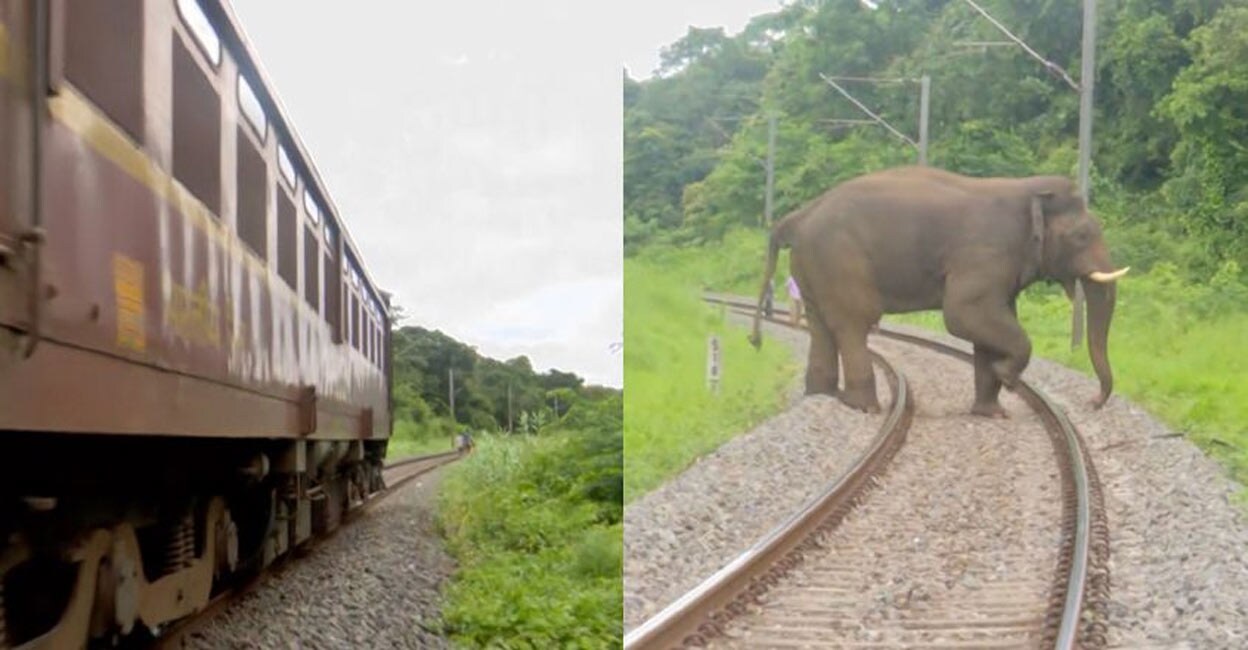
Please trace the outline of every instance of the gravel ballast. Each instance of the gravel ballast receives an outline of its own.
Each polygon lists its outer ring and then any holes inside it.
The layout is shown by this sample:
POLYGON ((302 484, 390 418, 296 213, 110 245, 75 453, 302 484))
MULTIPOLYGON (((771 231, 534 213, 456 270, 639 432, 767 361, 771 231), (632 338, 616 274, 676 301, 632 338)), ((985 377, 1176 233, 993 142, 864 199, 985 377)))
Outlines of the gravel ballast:
MULTIPOLYGON (((799 397, 792 407, 701 458, 680 475, 625 507, 624 609, 626 631, 641 623, 755 543, 767 531, 789 517, 802 503, 849 468, 859 458, 882 424, 883 415, 868 415, 847 409, 834 399, 826 396, 799 397)), ((768 323, 769 345, 790 344, 804 360, 807 335, 768 323)), ((877 390, 883 405, 892 400, 882 372, 877 372, 877 390)))
POLYGON ((434 525, 435 498, 443 468, 415 479, 301 558, 273 575, 192 634, 188 648, 318 648, 442 648, 450 646, 437 634, 421 626, 438 620, 439 588, 455 568, 452 560, 445 552, 434 525))
POLYGON ((952 357, 933 355, 913 346, 877 339, 871 343, 909 380, 917 408, 906 440, 861 505, 822 541, 822 551, 806 553, 804 562, 764 596, 764 607, 728 626, 729 641, 713 647, 772 647, 783 640, 798 641, 814 647, 840 647, 847 643, 876 643, 891 647, 926 647, 988 640, 1023 648, 1040 642, 1043 617, 1056 568, 1061 520, 1060 485, 1051 441, 1039 419, 1018 399, 1008 395, 1001 401, 1012 417, 1010 421, 972 416, 968 411, 973 398, 972 366, 952 357))
MULTIPOLYGON (((1135 404, 1117 394, 1099 411, 1089 404, 1099 391, 1097 380, 1045 359, 1033 359, 1023 376, 1063 408, 1086 442, 1103 485, 1110 540, 1109 646, 1113 648, 1191 648, 1240 649, 1248 647, 1248 512, 1231 502, 1233 495, 1243 487, 1230 479, 1216 461, 1135 404)), ((965 346, 963 341, 915 328, 906 330, 965 346)), ((1114 350, 1111 333, 1110 359, 1114 350)))
MULTIPOLYGON (((1098 388, 1095 379, 1041 359, 1033 359, 1024 377, 1064 408, 1086 441, 1103 484, 1110 536, 1111 570, 1109 641, 1114 648, 1248 648, 1248 515, 1230 499, 1239 488, 1210 457, 1127 400, 1116 395, 1101 411, 1088 405, 1098 388)), ((631 629, 716 570, 782 520, 817 487, 814 475, 833 480, 843 464, 851 463, 878 428, 879 418, 853 413, 829 398, 809 397, 698 462, 664 486, 630 504, 625 515, 625 628, 631 629), (728 529, 737 521, 757 521, 750 534, 734 533, 728 529), (825 458, 809 458, 811 450, 821 450, 825 458), (705 504, 700 495, 716 495, 705 504)), ((920 413, 957 419, 969 409, 969 399, 929 399, 919 393, 920 413)), ((914 384, 946 381, 938 363, 909 363, 902 369, 914 384)), ((770 343, 784 340, 795 346, 804 366, 806 335, 770 327, 770 343)), ((1017 420, 1031 417, 1011 394, 1002 399, 1017 420)), ((969 365, 964 375, 951 380, 969 397, 969 365)), ((873 339, 873 345, 882 350, 895 343, 873 339)), ((943 357, 918 349, 905 355, 943 357)), ((911 329, 930 337, 931 331, 911 329)), ((936 336, 963 345, 955 338, 936 336)))

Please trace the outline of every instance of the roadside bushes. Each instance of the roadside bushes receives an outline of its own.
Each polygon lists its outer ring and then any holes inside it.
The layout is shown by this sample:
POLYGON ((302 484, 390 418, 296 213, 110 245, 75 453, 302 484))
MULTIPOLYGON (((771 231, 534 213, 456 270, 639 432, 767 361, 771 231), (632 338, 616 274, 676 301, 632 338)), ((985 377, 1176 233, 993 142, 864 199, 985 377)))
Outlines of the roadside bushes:
POLYGON ((447 589, 443 613, 446 630, 456 642, 470 647, 559 648, 619 648, 622 631, 622 505, 622 440, 619 425, 620 397, 600 401, 579 404, 564 418, 581 425, 573 430, 559 422, 536 436, 487 435, 481 438, 473 455, 450 470, 442 489, 438 520, 460 569, 447 589))

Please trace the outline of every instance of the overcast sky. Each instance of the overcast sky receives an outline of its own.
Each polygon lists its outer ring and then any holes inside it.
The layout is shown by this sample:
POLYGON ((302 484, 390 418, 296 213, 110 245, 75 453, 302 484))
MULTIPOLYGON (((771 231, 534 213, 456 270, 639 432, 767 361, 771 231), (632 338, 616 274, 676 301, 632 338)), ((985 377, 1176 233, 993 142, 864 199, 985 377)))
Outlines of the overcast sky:
POLYGON ((397 1, 350 4, 326 0, 233 0, 233 6, 321 174, 372 275, 408 313, 407 323, 441 330, 497 359, 527 355, 539 371, 554 367, 578 373, 592 383, 622 386, 622 355, 609 347, 622 339, 621 99, 619 27, 598 3, 546 0, 432 3, 397 1))
POLYGON ((637 0, 629 3, 622 23, 624 64, 633 79, 650 78, 659 64, 659 53, 661 48, 683 37, 691 25, 702 28, 723 26, 729 35, 739 33, 753 16, 776 11, 781 8, 781 0, 637 0))

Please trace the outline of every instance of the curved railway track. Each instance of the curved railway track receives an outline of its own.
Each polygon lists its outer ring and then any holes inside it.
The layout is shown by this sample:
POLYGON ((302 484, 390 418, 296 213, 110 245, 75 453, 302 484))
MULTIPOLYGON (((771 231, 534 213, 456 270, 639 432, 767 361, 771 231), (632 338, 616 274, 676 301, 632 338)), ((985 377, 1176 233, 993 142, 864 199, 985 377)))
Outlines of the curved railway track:
MULTIPOLYGON (((355 521, 367 511, 417 478, 461 458, 463 454, 459 450, 400 459, 386 465, 383 469, 384 489, 371 495, 367 500, 350 510, 341 525, 322 536, 315 538, 291 554, 305 555, 334 536, 339 530, 355 521)), ((190 647, 190 637, 240 597, 260 587, 265 577, 285 569, 292 562, 289 554, 285 559, 278 561, 266 571, 233 588, 228 589, 214 597, 204 609, 174 626, 155 640, 154 647, 164 649, 183 648, 190 647)))
MULTIPOLYGON (((923 474, 911 457, 894 469, 889 463, 905 439, 913 418, 913 400, 904 377, 877 354, 876 362, 884 369, 894 396, 883 426, 867 453, 846 476, 814 497, 794 515, 725 567, 626 636, 626 649, 712 645, 716 647, 1044 647, 1069 648, 1105 645, 1104 608, 1108 590, 1108 545, 1099 482, 1078 434, 1059 407, 1025 381, 1016 393, 1038 414, 1058 466, 1039 471, 1059 474, 1061 487, 1052 509, 1060 512, 1060 525, 1053 527, 1051 556, 1038 558, 1019 553, 993 556, 1007 575, 994 584, 976 585, 974 594, 952 603, 925 603, 914 615, 865 621, 853 604, 862 602, 860 591, 873 580, 872 561, 887 562, 876 541, 910 535, 916 495, 887 486, 892 479, 905 486, 904 474, 923 474), (867 504, 866 514, 850 513, 856 504, 867 504), (867 493, 885 484, 879 495, 867 493)), ((879 336, 968 361, 972 358, 966 351, 910 333, 881 326, 879 336)), ((706 296, 707 300, 751 316, 755 305, 738 297, 706 296)), ((772 322, 792 328, 789 321, 771 318, 772 322)), ((908 605, 914 590, 904 596, 908 605)))

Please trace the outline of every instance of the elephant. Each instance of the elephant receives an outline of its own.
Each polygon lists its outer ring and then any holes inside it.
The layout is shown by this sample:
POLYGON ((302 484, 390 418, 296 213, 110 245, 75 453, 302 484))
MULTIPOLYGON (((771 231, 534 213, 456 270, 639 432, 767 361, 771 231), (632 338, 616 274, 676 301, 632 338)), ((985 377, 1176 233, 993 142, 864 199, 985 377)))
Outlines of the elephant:
POLYGON ((1113 376, 1108 357, 1108 333, 1114 310, 1117 282, 1130 268, 1115 270, 1099 224, 1070 180, 1060 176, 974 178, 931 167, 907 166, 866 174, 837 185, 780 220, 771 230, 763 283, 749 341, 761 347, 760 324, 763 302, 769 297, 779 250, 791 247, 790 268, 804 298, 811 337, 805 393, 834 395, 851 408, 874 413, 880 411, 866 335, 885 314, 941 309, 948 333, 973 343, 975 399, 970 413, 987 417, 1007 417, 999 399, 1002 386, 1013 391, 1031 356, 1031 342, 1017 319, 1016 298, 1031 283, 1042 280, 1059 282, 1072 297, 1077 279, 1082 282, 1088 299, 1088 352, 1101 389, 1091 404, 1099 410, 1112 394, 1113 376), (838 390, 838 355, 844 371, 844 389, 838 390))

